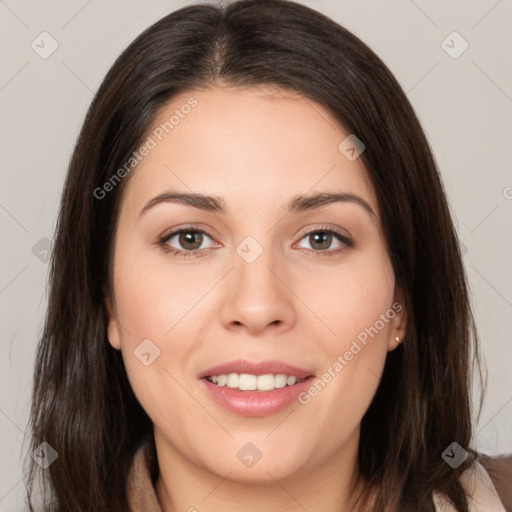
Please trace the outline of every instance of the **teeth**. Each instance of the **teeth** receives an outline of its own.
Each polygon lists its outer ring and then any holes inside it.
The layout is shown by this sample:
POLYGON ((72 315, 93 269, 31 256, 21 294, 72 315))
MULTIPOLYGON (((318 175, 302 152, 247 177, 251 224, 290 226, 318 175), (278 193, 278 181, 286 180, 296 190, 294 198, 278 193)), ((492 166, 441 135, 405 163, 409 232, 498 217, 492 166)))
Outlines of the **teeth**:
POLYGON ((227 375, 227 379, 226 386, 232 388, 238 388, 239 384, 239 375, 234 373, 232 373, 227 375))
POLYGON ((287 376, 283 374, 277 374, 274 379, 275 383, 274 384, 275 388, 281 388, 286 386, 287 384, 287 376))
POLYGON ((241 390, 256 390, 257 388, 257 380, 258 380, 256 376, 247 374, 242 374, 239 376, 238 383, 238 388, 241 390))
POLYGON ((288 376, 286 380, 287 385, 291 385, 290 386, 295 384, 297 379, 293 376, 288 376))
POLYGON ((284 374, 273 374, 259 375, 231 373, 227 375, 210 376, 206 379, 219 386, 226 386, 233 389, 246 390, 268 391, 285 387, 286 385, 291 386, 304 380, 305 379, 298 379, 294 376, 288 376, 284 374))

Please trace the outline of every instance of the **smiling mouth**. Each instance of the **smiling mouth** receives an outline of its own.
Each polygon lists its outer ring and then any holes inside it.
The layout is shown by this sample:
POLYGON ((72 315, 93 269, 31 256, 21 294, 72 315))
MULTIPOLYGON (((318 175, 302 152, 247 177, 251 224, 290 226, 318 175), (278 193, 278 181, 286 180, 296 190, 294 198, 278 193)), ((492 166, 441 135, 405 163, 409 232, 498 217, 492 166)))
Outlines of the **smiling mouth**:
POLYGON ((242 391, 270 391, 296 385, 307 379, 304 378, 298 378, 292 375, 280 374, 272 374, 256 375, 244 373, 240 374, 236 373, 230 373, 204 377, 207 381, 219 387, 225 387, 242 391))

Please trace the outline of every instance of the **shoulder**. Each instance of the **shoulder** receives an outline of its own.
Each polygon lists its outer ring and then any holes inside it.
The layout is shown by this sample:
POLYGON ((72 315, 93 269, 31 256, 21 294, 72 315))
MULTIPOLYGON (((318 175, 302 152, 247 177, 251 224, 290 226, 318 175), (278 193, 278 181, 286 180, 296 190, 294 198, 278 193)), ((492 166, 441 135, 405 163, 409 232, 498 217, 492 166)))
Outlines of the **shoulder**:
POLYGON ((137 450, 133 457, 132 463, 129 472, 126 487, 127 499, 130 507, 130 511, 137 512, 141 511, 148 512, 162 512, 158 499, 155 487, 153 466, 155 462, 150 444, 144 442, 137 450))
POLYGON ((483 454, 480 454, 478 459, 486 471, 490 478, 496 491, 500 498, 507 512, 512 512, 512 454, 495 457, 491 457, 483 454))
MULTIPOLYGON (((512 512, 512 456, 499 457, 493 458, 479 454, 474 462, 462 475, 460 480, 469 498, 469 512, 512 512)), ((433 500, 437 512, 456 512, 453 506, 440 494, 434 493, 433 500)))

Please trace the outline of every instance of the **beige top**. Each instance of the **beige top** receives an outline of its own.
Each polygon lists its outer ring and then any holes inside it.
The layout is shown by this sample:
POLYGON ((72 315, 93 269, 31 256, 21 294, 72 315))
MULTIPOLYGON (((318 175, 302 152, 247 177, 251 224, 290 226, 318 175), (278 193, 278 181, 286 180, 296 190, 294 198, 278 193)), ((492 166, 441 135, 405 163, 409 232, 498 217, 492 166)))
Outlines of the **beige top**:
MULTIPOLYGON (((149 457, 146 449, 148 445, 144 444, 136 451, 129 473, 127 484, 127 494, 131 512, 162 512, 153 482, 151 478, 149 457)), ((499 498, 494 486, 488 474, 481 464, 477 462, 473 466, 470 471, 465 472, 462 477, 462 481, 470 496, 470 512, 507 512, 499 498)), ((454 508, 438 495, 434 494, 434 503, 438 512, 455 512, 454 508)))

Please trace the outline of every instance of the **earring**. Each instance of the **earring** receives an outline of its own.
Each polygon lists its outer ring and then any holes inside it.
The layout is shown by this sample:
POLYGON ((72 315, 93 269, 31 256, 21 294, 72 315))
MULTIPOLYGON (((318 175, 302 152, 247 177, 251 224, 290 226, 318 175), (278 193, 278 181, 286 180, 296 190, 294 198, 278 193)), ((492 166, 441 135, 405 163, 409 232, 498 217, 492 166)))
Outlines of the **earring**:
POLYGON ((401 341, 400 339, 397 335, 396 338, 395 338, 397 342, 398 343, 399 343, 400 345, 401 341))

